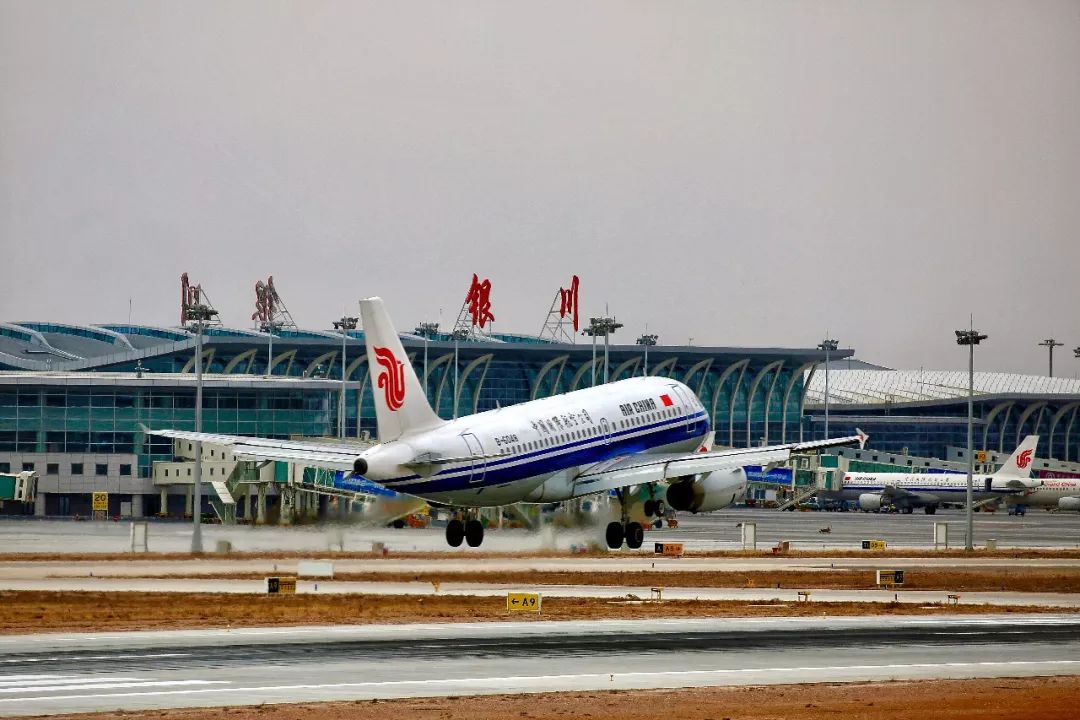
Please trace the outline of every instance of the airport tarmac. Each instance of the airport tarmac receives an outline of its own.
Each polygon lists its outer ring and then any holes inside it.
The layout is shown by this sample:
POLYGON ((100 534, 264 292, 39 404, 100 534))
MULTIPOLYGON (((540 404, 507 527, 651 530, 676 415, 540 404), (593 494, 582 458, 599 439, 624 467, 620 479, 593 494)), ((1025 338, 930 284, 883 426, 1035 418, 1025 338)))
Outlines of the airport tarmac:
MULTIPOLYGON (((859 513, 789 512, 761 509, 733 508, 698 516, 680 513, 677 529, 649 530, 644 542, 683 542, 688 550, 741 550, 741 523, 756 522, 758 548, 765 549, 785 539, 797 549, 856 549, 864 539, 884 539, 893 548, 932 548, 935 523, 943 522, 949 525, 950 547, 965 546, 965 517, 960 510, 940 510, 935 516, 859 513)), ((395 530, 334 523, 289 528, 206 525, 203 530, 203 547, 212 552, 220 539, 231 543, 234 550, 244 552, 345 550, 369 552, 374 542, 382 543, 393 551, 447 551, 441 528, 395 530)), ((127 552, 130 548, 129 523, 0 518, 0 553, 88 553, 127 552)), ((992 538, 1001 548, 1080 548, 1080 513, 1052 513, 1034 509, 1022 518, 1001 513, 975 513, 975 545, 982 546, 992 538)), ((558 531, 548 526, 536 532, 518 529, 489 530, 482 550, 496 552, 535 552, 603 544, 599 527, 558 531)), ((149 548, 156 552, 187 552, 190 548, 191 523, 149 521, 149 548)))
POLYGON ((0 636, 0 716, 359 699, 580 690, 653 688, 906 679, 1039 676, 1075 674, 1080 666, 1080 628, 1070 616, 945 616, 922 618, 831 618, 826 624, 814 618, 791 618, 341 626, 293 628, 0 636))

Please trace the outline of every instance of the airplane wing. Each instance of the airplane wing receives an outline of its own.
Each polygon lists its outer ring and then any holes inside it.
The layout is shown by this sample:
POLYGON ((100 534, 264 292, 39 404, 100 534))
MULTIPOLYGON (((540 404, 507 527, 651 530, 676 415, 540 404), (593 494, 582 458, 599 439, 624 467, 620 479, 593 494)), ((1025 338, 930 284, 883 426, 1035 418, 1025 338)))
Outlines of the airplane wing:
POLYGON ((276 460, 309 464, 329 469, 352 471, 354 461, 371 444, 340 442, 305 442, 172 430, 148 430, 147 433, 157 436, 194 442, 201 442, 226 447, 235 457, 246 460, 276 460))
POLYGON ((866 437, 862 432, 858 435, 808 443, 796 443, 764 447, 734 449, 694 453, 634 454, 617 457, 585 468, 575 478, 574 496, 591 494, 645 483, 656 482, 717 471, 731 470, 749 465, 774 465, 787 462, 793 452, 802 452, 846 445, 865 444, 866 437))
POLYGON ((896 486, 890 485, 885 485, 880 492, 881 495, 890 500, 901 498, 917 497, 917 494, 896 486))

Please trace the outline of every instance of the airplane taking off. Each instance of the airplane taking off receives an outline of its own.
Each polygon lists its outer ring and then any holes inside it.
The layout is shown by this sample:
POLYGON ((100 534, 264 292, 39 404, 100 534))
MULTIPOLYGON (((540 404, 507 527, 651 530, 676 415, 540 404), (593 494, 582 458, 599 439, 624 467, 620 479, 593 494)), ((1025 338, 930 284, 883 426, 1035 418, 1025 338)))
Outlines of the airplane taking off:
POLYGON ((745 491, 746 479, 742 466, 786 463, 792 452, 844 445, 865 444, 866 435, 765 447, 713 451, 709 415, 689 387, 676 380, 658 377, 638 377, 443 421, 432 409, 380 298, 360 300, 369 367, 376 380, 375 403, 379 443, 364 449, 345 443, 331 444, 167 430, 148 431, 159 436, 227 446, 238 459, 286 461, 321 468, 351 471, 390 489, 458 510, 445 531, 450 546, 480 546, 485 532, 475 509, 517 503, 552 503, 615 490, 621 510, 621 521, 608 523, 605 540, 610 548, 642 546, 643 527, 630 519, 632 499, 644 495, 644 515, 662 517, 665 503, 675 510, 706 512, 727 506, 745 491))
MULTIPOLYGON (((923 507, 926 514, 933 514, 943 502, 966 504, 967 475, 948 473, 855 473, 844 474, 842 490, 822 491, 818 494, 827 498, 855 501, 863 511, 877 511, 890 503, 905 513, 912 513, 916 507, 923 507)), ((1032 434, 1026 438, 994 475, 973 475, 973 500, 977 502, 994 498, 1013 496, 1019 497, 1042 483, 1030 479, 1030 469, 1039 437, 1032 434)))

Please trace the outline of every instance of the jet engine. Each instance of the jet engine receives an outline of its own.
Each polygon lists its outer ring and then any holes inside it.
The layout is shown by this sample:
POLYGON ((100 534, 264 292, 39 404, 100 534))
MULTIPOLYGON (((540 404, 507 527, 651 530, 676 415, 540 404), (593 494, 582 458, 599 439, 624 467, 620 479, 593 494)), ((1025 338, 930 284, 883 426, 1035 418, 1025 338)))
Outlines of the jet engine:
POLYGON ((1080 497, 1064 497, 1059 499, 1058 504, 1058 509, 1063 510, 1077 511, 1080 510, 1080 497))
POLYGON ((720 509, 730 505, 745 492, 746 482, 745 472, 741 467, 733 470, 714 471, 697 477, 681 478, 671 483, 667 489, 666 496, 668 505, 677 511, 706 512, 720 509))
POLYGON ((877 511, 881 509, 882 505, 882 497, 880 494, 868 493, 863 493, 858 498, 858 505, 860 509, 867 511, 877 511))

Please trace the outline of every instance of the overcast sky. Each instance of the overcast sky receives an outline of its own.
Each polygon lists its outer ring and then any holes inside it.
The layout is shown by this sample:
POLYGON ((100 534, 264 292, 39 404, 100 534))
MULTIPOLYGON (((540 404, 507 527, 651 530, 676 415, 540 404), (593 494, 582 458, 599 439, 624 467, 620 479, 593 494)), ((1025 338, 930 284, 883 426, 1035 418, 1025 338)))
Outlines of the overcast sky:
POLYGON ((616 337, 629 342, 647 327, 666 343, 806 347, 829 333, 866 360, 903 368, 966 368, 952 333, 969 320, 992 337, 976 354, 980 368, 1045 374, 1046 351, 1035 344, 1051 334, 1066 344, 1055 356, 1058 375, 1077 375, 1080 323, 1080 3, 1040 1, 568 2, 49 2, 0 0, 0 320, 126 321, 132 297, 134 322, 175 324, 181 271, 202 284, 227 323, 249 328, 256 280, 270 275, 300 326, 324 327, 362 296, 382 295, 401 330, 439 314, 451 324, 474 272, 491 279, 496 330, 536 333, 558 287, 578 273, 585 314, 611 310, 627 327, 616 337))

